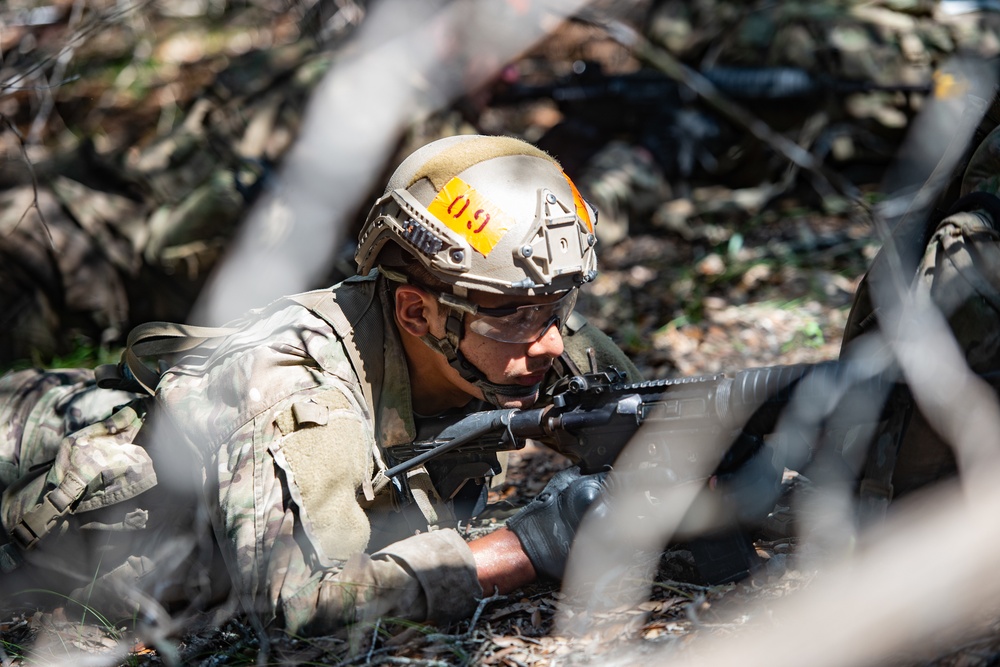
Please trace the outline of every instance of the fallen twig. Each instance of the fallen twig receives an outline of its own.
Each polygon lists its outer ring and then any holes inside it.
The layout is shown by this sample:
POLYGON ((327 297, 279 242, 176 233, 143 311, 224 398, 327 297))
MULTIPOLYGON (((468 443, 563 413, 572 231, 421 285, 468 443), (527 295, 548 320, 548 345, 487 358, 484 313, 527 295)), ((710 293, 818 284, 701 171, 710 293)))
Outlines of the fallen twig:
POLYGON ((487 605, 493 602, 507 599, 507 596, 500 595, 495 589, 494 595, 482 598, 479 603, 476 611, 470 621, 468 629, 465 634, 466 637, 471 636, 478 621, 487 605))

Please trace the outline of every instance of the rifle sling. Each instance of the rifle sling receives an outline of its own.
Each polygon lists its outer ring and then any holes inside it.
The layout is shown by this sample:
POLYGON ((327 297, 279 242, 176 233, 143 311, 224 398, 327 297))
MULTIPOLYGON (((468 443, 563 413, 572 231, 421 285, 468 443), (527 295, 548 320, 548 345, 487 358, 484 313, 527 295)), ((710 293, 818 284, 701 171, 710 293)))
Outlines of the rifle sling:
POLYGON ((873 525, 883 520, 894 493, 892 478, 898 456, 913 410, 913 403, 908 391, 902 388, 896 388, 889 399, 888 418, 881 423, 877 429, 868 454, 863 478, 858 489, 859 499, 859 515, 862 525, 873 525))

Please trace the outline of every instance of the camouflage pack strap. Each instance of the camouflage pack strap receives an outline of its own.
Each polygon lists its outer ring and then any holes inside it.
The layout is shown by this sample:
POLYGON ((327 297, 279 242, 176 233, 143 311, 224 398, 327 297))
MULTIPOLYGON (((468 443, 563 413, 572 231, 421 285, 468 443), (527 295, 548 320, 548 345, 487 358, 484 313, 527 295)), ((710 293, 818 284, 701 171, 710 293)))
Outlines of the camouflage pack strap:
POLYGON ((991 279, 996 276, 990 272, 992 266, 984 255, 984 248, 977 247, 976 243, 988 243, 995 244, 1000 242, 1000 231, 996 230, 997 221, 1000 221, 1000 198, 989 192, 972 192, 958 200, 949 212, 949 217, 956 213, 981 211, 988 214, 993 224, 988 224, 985 220, 978 224, 947 225, 948 217, 936 230, 935 237, 946 235, 964 240, 960 252, 952 251, 948 253, 948 258, 973 289, 978 297, 988 304, 996 311, 1000 312, 1000 294, 991 279))
POLYGON ((70 512, 72 507, 83 495, 89 484, 71 471, 68 471, 60 484, 45 495, 40 503, 24 514, 10 532, 12 538, 23 550, 30 550, 58 524, 60 520, 70 512))
POLYGON ((871 450, 865 465, 864 475, 858 488, 859 508, 859 519, 863 525, 876 525, 884 519, 894 494, 892 479, 899 452, 913 413, 913 403, 908 391, 897 388, 889 398, 888 418, 881 423, 876 431, 871 450))
MULTIPOLYGON (((382 319, 377 309, 371 307, 376 298, 377 286, 369 290, 346 290, 336 293, 329 290, 319 290, 289 297, 330 324, 343 344, 360 383, 368 408, 374 412, 378 409, 372 392, 375 385, 381 386, 384 369, 380 363, 365 363, 366 359, 379 360, 383 358, 384 333, 382 319)), ((365 497, 370 501, 388 480, 381 473, 388 467, 377 446, 373 453, 379 469, 377 475, 379 479, 378 490, 371 479, 365 479, 364 486, 365 497)), ((351 277, 346 281, 367 280, 361 277, 351 277)))
POLYGON ((141 361, 141 357, 160 357, 190 350, 212 339, 221 338, 235 333, 238 329, 222 327, 204 327, 156 321, 136 326, 130 332, 119 364, 106 364, 95 369, 98 385, 103 388, 130 390, 154 395, 161 373, 152 369, 141 361))
POLYGON ((372 389, 374 385, 381 384, 382 368, 376 364, 365 364, 364 359, 382 359, 383 334, 381 318, 365 317, 370 314, 378 314, 371 307, 377 293, 373 290, 345 290, 341 293, 335 293, 329 290, 321 290, 288 297, 313 312, 333 327, 336 334, 343 343, 360 382, 368 405, 374 410, 376 405, 372 389))

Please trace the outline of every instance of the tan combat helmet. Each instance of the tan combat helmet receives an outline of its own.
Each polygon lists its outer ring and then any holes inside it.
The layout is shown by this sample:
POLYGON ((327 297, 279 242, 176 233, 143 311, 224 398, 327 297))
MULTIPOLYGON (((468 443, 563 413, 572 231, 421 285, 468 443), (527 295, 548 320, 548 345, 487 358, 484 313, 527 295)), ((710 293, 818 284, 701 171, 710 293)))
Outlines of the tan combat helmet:
POLYGON ((596 212, 585 202, 556 160, 530 144, 514 138, 473 135, 461 135, 435 141, 414 152, 400 164, 367 218, 355 257, 362 276, 383 260, 378 255, 390 240, 418 260, 433 275, 462 297, 469 290, 511 295, 539 295, 564 292, 596 278, 595 232, 596 212))

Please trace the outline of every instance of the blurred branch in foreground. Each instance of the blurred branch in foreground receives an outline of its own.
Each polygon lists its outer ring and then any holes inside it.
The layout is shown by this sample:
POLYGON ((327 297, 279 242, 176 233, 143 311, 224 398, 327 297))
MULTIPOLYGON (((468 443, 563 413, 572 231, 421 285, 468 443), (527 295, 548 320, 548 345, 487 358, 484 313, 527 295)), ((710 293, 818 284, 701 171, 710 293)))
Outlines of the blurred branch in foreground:
MULTIPOLYGON (((991 254, 996 235, 974 207, 990 189, 944 220, 960 232, 940 231, 913 280, 915 262, 938 222, 931 206, 948 185, 987 104, 966 108, 964 98, 944 98, 929 104, 910 134, 924 159, 905 162, 886 179, 904 190, 896 196, 907 201, 894 234, 881 224, 886 247, 871 276, 869 319, 879 324, 845 348, 845 356, 877 369, 895 361, 906 380, 920 414, 954 451, 962 485, 915 493, 892 510, 888 521, 859 525, 856 481, 865 458, 897 454, 882 441, 853 461, 843 442, 831 442, 827 419, 841 392, 831 384, 828 402, 799 397, 783 420, 786 431, 811 431, 809 476, 819 485, 811 498, 800 498, 803 565, 818 572, 808 588, 782 601, 752 603, 720 612, 732 619, 726 638, 707 634, 683 649, 663 651, 678 664, 769 664, 867 665, 944 648, 980 625, 1000 586, 992 582, 992 555, 997 547, 991 517, 1000 505, 994 480, 1000 472, 1000 412, 994 392, 970 371, 971 351, 985 344, 956 336, 970 333, 956 328, 957 307, 969 300, 990 300, 980 281, 964 281, 958 276, 995 269, 991 254), (942 560, 941 545, 947 545, 947 563, 942 560)), ((652 558, 630 583, 619 569, 626 551, 653 554, 675 536, 695 494, 667 488, 628 491, 620 500, 613 523, 631 536, 631 543, 609 545, 596 522, 584 528, 565 589, 573 603, 566 608, 559 625, 568 633, 595 630, 592 614, 620 604, 637 604, 647 594, 656 563, 652 558), (645 507, 642 491, 660 499, 661 514, 642 523, 633 518, 645 507), (617 583, 621 599, 609 600, 592 584, 603 580, 617 583)), ((996 86, 995 74, 972 63, 964 65, 972 89, 988 103, 996 86)), ((840 416, 861 424, 880 401, 840 416)), ((807 457, 790 457, 788 465, 796 469, 807 457)), ((638 653, 623 658, 622 665, 637 659, 638 653)), ((995 283, 995 275, 987 273, 984 282, 995 283)))
POLYGON ((515 12, 507 2, 394 2, 378 3, 362 26, 356 40, 331 69, 311 100, 300 138, 290 150, 275 184, 251 213, 228 258, 213 277, 194 318, 218 323, 281 295, 307 288, 328 267, 360 198, 367 194, 406 126, 494 76, 501 67, 584 4, 579 0, 558 0, 530 3, 524 12, 515 12))

